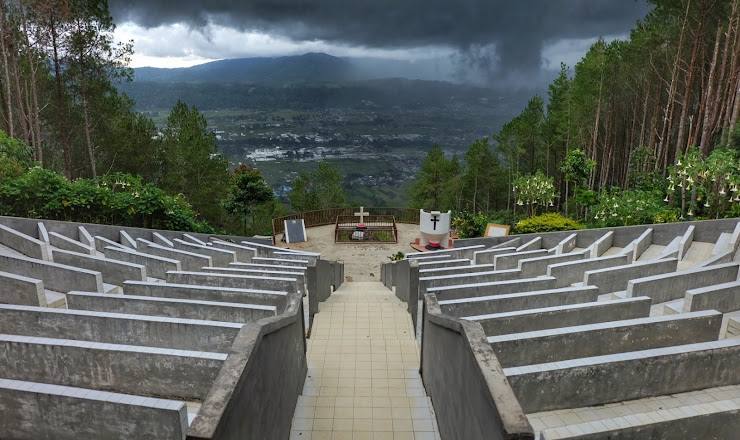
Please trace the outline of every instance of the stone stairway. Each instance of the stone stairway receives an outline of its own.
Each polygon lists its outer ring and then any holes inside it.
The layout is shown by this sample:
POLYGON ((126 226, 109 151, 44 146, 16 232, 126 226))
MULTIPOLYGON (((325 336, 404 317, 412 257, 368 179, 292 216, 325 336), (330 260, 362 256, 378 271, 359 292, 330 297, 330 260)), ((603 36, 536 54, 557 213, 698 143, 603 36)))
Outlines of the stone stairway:
POLYGON ((311 336, 307 341, 308 373, 303 392, 298 401, 291 431, 291 439, 359 439, 426 440, 439 439, 433 407, 424 389, 419 372, 419 353, 407 307, 379 282, 349 282, 344 284, 325 302, 320 304, 320 312, 315 315, 311 336))

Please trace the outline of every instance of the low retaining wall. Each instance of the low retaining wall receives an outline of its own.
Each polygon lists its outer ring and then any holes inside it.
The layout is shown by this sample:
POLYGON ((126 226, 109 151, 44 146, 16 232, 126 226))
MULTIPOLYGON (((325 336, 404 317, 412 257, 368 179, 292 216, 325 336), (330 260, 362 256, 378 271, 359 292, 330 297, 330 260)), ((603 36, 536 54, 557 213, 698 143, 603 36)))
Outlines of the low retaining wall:
POLYGON ((702 310, 716 310, 723 313, 728 313, 740 310, 740 282, 730 282, 697 289, 693 289, 686 291, 683 312, 692 312, 702 310))
POLYGON ((627 296, 650 296, 654 304, 665 302, 684 297, 687 290, 723 283, 732 282, 738 280, 738 272, 740 265, 734 263, 717 265, 704 268, 634 279, 627 284, 627 296))
POLYGON ((303 293, 304 287, 298 283, 297 278, 291 277, 276 277, 239 275, 195 272, 179 271, 169 271, 166 275, 166 280, 168 283, 181 284, 190 284, 223 287, 250 289, 257 289, 272 290, 303 293))
POLYGON ((127 280, 145 281, 147 277, 146 267, 142 265, 130 263, 89 255, 74 252, 52 249, 52 258, 54 262, 70 266, 83 268, 101 273, 104 282, 120 286, 127 280))
POLYGON ((227 266, 232 262, 236 262, 236 252, 197 244, 178 239, 173 239, 174 249, 177 249, 210 256, 214 266, 227 266))
POLYGON ((549 276, 557 278, 556 287, 565 287, 584 280, 585 272, 595 270, 625 265, 632 263, 632 254, 630 254, 573 261, 569 262, 548 265, 546 273, 549 276))
MULTIPOLYGON (((147 267, 148 276, 164 279, 168 271, 181 270, 181 264, 179 260, 156 256, 120 247, 106 246, 103 251, 106 258, 142 265, 147 267)), ((75 290, 80 290, 80 287, 75 290)))
POLYGON ((0 224, 0 243, 29 257, 41 260, 49 260, 48 248, 46 243, 31 236, 18 231, 13 228, 0 224))
POLYGON ((0 303, 46 307, 47 305, 43 282, 40 280, 10 273, 4 272, 0 272, 0 303))
POLYGON ((473 283, 460 285, 436 287, 427 290, 436 294, 440 301, 444 300, 468 298, 514 293, 527 292, 550 289, 554 288, 556 280, 552 277, 538 277, 540 278, 522 279, 507 281, 484 283, 473 283))
POLYGON ((204 267, 209 267, 213 266, 212 259, 210 256, 193 252, 162 246, 144 239, 137 239, 138 246, 141 252, 173 260, 179 261, 182 270, 195 271, 199 271, 204 267))
MULTIPOLYGON (((677 269, 678 260, 675 258, 664 260, 660 260, 636 263, 628 265, 590 271, 585 272, 584 277, 584 284, 598 286, 601 294, 611 293, 628 289, 628 284, 630 281, 638 278, 675 272, 677 269)), ((644 296, 642 294, 634 296, 644 296)))
POLYGON ((103 285, 102 274, 98 272, 22 256, 0 255, 0 267, 3 271, 30 278, 43 280, 45 289, 53 290, 64 293, 74 290, 83 290, 97 292, 103 292, 103 285))

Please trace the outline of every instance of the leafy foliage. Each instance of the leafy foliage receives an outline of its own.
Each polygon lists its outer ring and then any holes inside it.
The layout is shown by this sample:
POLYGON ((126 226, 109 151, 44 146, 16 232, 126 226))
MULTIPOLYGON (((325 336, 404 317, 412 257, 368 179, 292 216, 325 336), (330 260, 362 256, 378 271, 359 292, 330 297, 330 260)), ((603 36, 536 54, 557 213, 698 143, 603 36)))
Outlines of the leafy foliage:
POLYGON ((629 190, 623 191, 617 187, 609 192, 602 192, 599 196, 599 203, 592 209, 591 220, 594 226, 599 227, 626 226, 652 223, 655 218, 663 214, 665 210, 665 206, 661 199, 662 195, 658 192, 651 192, 639 190, 629 190))
POLYGON ((315 169, 309 173, 301 172, 292 185, 292 189, 288 196, 292 207, 295 212, 302 212, 321 209, 341 207, 346 203, 346 194, 341 184, 342 178, 336 167, 332 166, 329 162, 321 161, 315 169))
POLYGON ((513 190, 517 197, 517 204, 526 206, 530 217, 536 214, 538 207, 542 207, 553 206, 554 199, 558 196, 555 191, 553 179, 546 176, 540 171, 533 175, 527 175, 518 177, 514 182, 513 190))
POLYGON ((558 213, 547 213, 542 215, 529 218, 521 221, 514 226, 513 233, 517 234, 536 233, 558 231, 562 231, 582 229, 582 227, 577 221, 565 217, 558 213))
POLYGON ((487 217, 484 213, 480 212, 474 214, 466 211, 464 211, 452 219, 451 225, 457 232, 460 238, 468 238, 479 237, 484 234, 488 221, 487 217))
MULTIPOLYGON (((264 179, 258 170, 248 167, 245 164, 235 169, 232 178, 232 185, 226 197, 222 202, 222 206, 230 213, 239 215, 244 218, 244 235, 247 236, 247 219, 257 206, 273 201, 274 197, 273 191, 267 186, 264 179)), ((252 221, 252 228, 254 231, 254 215, 252 221)))

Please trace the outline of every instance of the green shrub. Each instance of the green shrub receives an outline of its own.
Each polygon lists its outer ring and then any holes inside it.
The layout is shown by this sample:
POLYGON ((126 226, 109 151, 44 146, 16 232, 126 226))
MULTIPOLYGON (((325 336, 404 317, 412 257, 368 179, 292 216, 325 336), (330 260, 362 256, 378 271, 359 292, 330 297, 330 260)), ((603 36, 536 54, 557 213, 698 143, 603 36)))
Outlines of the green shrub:
POLYGON ((484 213, 479 212, 474 214, 464 211, 457 216, 453 218, 451 223, 460 238, 468 238, 481 237, 485 233, 485 229, 489 220, 484 213))
POLYGON ((582 229, 582 227, 577 221, 565 217, 558 213, 548 213, 542 215, 523 220, 518 223, 514 226, 513 233, 517 234, 536 233, 556 231, 565 231, 569 230, 582 229))
POLYGON ((653 223, 656 216, 663 214, 666 209, 661 193, 641 190, 630 190, 622 191, 618 188, 614 188, 610 191, 601 193, 599 197, 599 204, 593 207, 590 211, 592 223, 595 227, 607 227, 626 226, 653 223))

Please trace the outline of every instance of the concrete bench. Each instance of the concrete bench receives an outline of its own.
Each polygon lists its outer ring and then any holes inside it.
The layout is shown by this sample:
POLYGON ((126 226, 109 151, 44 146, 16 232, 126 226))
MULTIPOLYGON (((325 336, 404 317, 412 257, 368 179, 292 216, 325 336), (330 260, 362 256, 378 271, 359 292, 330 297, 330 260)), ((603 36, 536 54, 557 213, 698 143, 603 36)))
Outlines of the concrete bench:
POLYGON ((489 272, 494 270, 493 264, 473 264, 473 265, 449 267, 445 267, 433 269, 420 269, 418 274, 422 277, 430 277, 451 275, 460 274, 482 272, 489 272))
POLYGON ((124 345, 73 340, 0 334, 0 368, 4 378, 128 393, 180 398, 190 400, 204 400, 226 359, 228 354, 165 349, 152 347, 124 345))
POLYGON ((29 278, 39 279, 44 282, 44 288, 64 293, 69 291, 82 289, 87 291, 104 292, 102 274, 99 272, 23 256, 0 255, 0 267, 3 271, 29 278))
POLYGON ((740 383, 740 370, 737 366, 737 360, 740 356, 740 338, 631 352, 519 367, 505 368, 504 373, 525 413, 532 413, 567 408, 575 408, 677 393, 740 383))
POLYGON ((190 270, 195 271, 199 270, 203 267, 208 267, 213 266, 212 258, 211 256, 169 247, 157 244, 144 239, 137 239, 138 247, 141 252, 169 259, 179 261, 181 265, 181 270, 190 270))
POLYGON ((125 246, 120 243, 101 236, 94 236, 93 238, 94 242, 94 246, 97 251, 103 253, 106 247, 110 246, 116 248, 130 249, 129 247, 125 246))
POLYGON ((245 304, 186 299, 162 298, 149 296, 115 295, 80 292, 68 292, 67 297, 68 308, 73 309, 114 313, 169 317, 174 318, 243 323, 255 322, 260 319, 276 315, 277 311, 275 306, 245 304))
POLYGON ((494 266, 496 270, 502 270, 517 269, 519 260, 541 257, 548 255, 548 250, 544 249, 538 249, 536 250, 525 251, 510 253, 505 253, 494 256, 494 266))
POLYGON ((422 252, 418 253, 410 253, 405 256, 405 259, 412 259, 420 261, 451 259, 452 257, 451 255, 443 252, 422 252))
POLYGON ((295 265, 308 266, 310 260, 306 259, 272 258, 265 257, 254 257, 251 262, 257 264, 263 264, 286 265, 295 265))
POLYGON ((220 302, 275 306, 277 314, 281 314, 285 309, 288 295, 287 291, 233 288, 170 283, 136 282, 128 281, 123 284, 124 295, 145 296, 165 298, 211 301, 220 302))
POLYGON ((529 365, 657 348, 669 346, 682 345, 717 340, 722 322, 722 314, 715 311, 702 311, 685 314, 662 316, 624 320, 503 335, 493 336, 487 338, 503 368, 525 365, 529 365))
POLYGON ((228 266, 229 263, 236 261, 236 252, 229 250, 215 248, 211 246, 202 245, 193 243, 178 239, 172 239, 175 249, 211 256, 213 265, 218 266, 228 266))
POLYGON ((242 245, 227 242, 219 240, 211 240, 210 243, 214 248, 227 250, 235 252, 237 262, 250 262, 252 258, 257 256, 257 252, 256 249, 242 245))
POLYGON ((725 313, 734 312, 740 310, 740 282, 735 281, 727 283, 718 284, 701 288, 687 290, 683 304, 683 313, 703 310, 709 310, 713 309, 725 313))
POLYGON ((178 271, 169 271, 166 275, 166 280, 168 283, 183 284, 189 284, 211 286, 250 289, 256 289, 273 290, 291 292, 303 292, 303 288, 296 277, 283 276, 279 277, 248 275, 240 275, 213 273, 178 271))
POLYGON ((566 305, 595 302, 599 294, 598 288, 591 286, 584 287, 574 287, 527 292, 450 300, 438 301, 443 314, 459 317, 472 316, 483 314, 501 313, 566 305))
POLYGON ((0 378, 0 400, 3 404, 3 415, 0 419, 0 432, 9 438, 68 439, 89 439, 100 438, 101 433, 106 433, 106 438, 154 438, 164 440, 183 440, 188 428, 188 416, 185 404, 180 401, 144 397, 79 388, 6 379, 0 378))
POLYGON ((418 264, 419 270, 426 269, 430 269, 451 267, 470 266, 471 264, 471 260, 465 259, 447 259, 445 260, 419 261, 418 264))
MULTIPOLYGON (((485 249, 485 245, 473 245, 464 247, 450 248, 444 249, 440 251, 433 251, 436 252, 442 252, 449 255, 453 259, 457 259, 464 258, 470 260, 474 258, 474 253, 485 249)), ((410 253, 406 255, 407 259, 415 258, 418 256, 422 256, 429 253, 427 252, 420 252, 418 253, 410 253)))
POLYGON ((46 307, 47 303, 43 282, 40 280, 10 273, 4 272, 0 272, 0 303, 22 305, 26 305, 46 307))
POLYGON ((557 279, 556 287, 563 287, 571 285, 575 283, 582 282, 586 271, 588 271, 626 265, 632 263, 632 254, 596 258, 586 259, 547 265, 546 274, 557 279))
POLYGON ((425 291, 430 288, 446 286, 451 286, 463 284, 489 282, 511 281, 519 279, 520 273, 518 269, 513 270, 493 271, 452 274, 446 274, 438 276, 422 276, 420 270, 419 287, 421 291, 425 291))
POLYGON ((38 239, 22 233, 4 225, 0 224, 0 244, 8 247, 26 256, 41 260, 48 260, 48 244, 38 239))
MULTIPOLYGON (((676 272, 678 261, 675 257, 664 260, 652 260, 644 262, 640 262, 627 265, 589 271, 585 272, 583 281, 585 285, 594 285, 599 287, 601 294, 611 293, 624 290, 628 288, 628 283, 632 280, 643 277, 676 272)), ((644 296, 642 294, 634 296, 644 296)))
POLYGON ((95 247, 87 245, 56 232, 50 231, 48 234, 50 240, 48 244, 59 249, 79 253, 90 255, 95 254, 95 247))
POLYGON ((253 263, 233 262, 235 263, 230 263, 228 268, 245 269, 250 269, 267 270, 279 272, 303 272, 307 271, 307 266, 285 265, 261 264, 253 263))
POLYGON ((633 279, 627 285, 627 296, 650 296, 655 304, 683 298, 687 290, 724 283, 737 281, 740 265, 732 263, 697 269, 633 279))
POLYGON ((289 260, 299 260, 312 262, 320 258, 320 254, 314 253, 299 253, 284 251, 277 251, 273 253, 273 257, 278 259, 289 260))
MULTIPOLYGON (((164 279, 168 271, 175 270, 181 270, 182 266, 179 260, 157 256, 122 247, 106 246, 103 251, 106 258, 142 265, 147 267, 148 276, 164 279)), ((79 287, 71 290, 87 290, 89 289, 79 287)))
POLYGON ((440 301, 454 299, 470 298, 486 296, 525 292, 550 289, 554 287, 556 280, 552 277, 539 277, 541 278, 521 279, 507 281, 478 283, 462 284, 429 288, 427 291, 436 294, 440 301))
POLYGON ((475 264, 493 264, 494 260, 497 255, 505 254, 513 252, 516 252, 517 248, 515 247, 502 247, 504 248, 490 249, 486 249, 474 252, 473 260, 475 261, 475 264))
POLYGON ((270 269, 244 268, 228 267, 202 267, 199 272, 210 273, 214 273, 238 275, 247 275, 269 277, 285 277, 296 278, 300 285, 304 285, 306 280, 306 275, 308 268, 301 268, 295 271, 277 271, 270 269))
POLYGON ((244 324, 171 318, 65 309, 56 309, 30 306, 0 305, 0 333, 29 336, 71 339, 129 345, 138 345, 185 350, 229 353, 233 340, 244 324))
POLYGON ((91 255, 55 249, 51 249, 52 259, 54 262, 70 266, 83 268, 102 273, 103 281, 107 283, 120 286, 124 281, 129 280, 143 281, 147 279, 146 267, 142 265, 115 260, 91 255))
POLYGON ((481 324, 487 336, 493 336, 506 334, 527 332, 605 322, 648 317, 650 313, 650 297, 639 297, 619 300, 565 305, 492 314, 472 316, 463 318, 481 324))
POLYGON ((521 270, 523 278, 532 278, 537 276, 546 275, 548 266, 555 264, 579 260, 582 260, 587 257, 587 253, 585 252, 575 252, 563 254, 551 255, 533 258, 523 259, 518 262, 518 269, 521 270))

